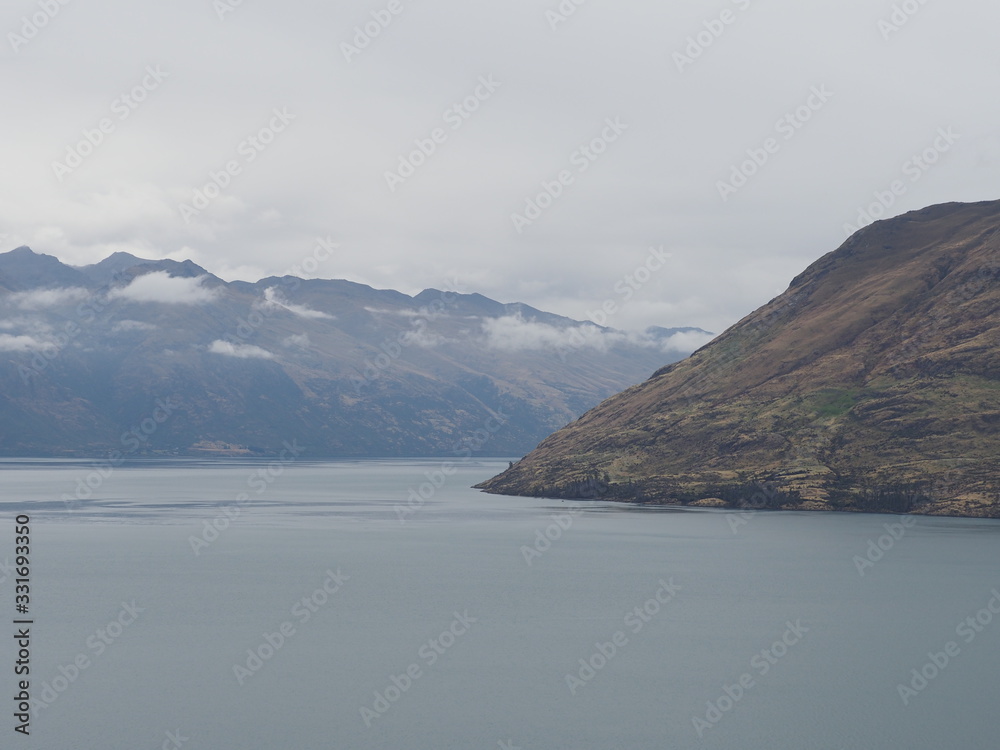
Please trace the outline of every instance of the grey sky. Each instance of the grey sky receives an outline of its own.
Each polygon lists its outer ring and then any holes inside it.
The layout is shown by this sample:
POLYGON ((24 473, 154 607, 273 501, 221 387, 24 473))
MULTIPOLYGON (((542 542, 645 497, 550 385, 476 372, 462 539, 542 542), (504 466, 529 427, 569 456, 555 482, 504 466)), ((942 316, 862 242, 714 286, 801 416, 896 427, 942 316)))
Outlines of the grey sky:
POLYGON ((889 215, 939 202, 995 199, 1000 162, 1000 106, 990 85, 1000 67, 1000 5, 982 0, 713 1, 586 0, 553 29, 560 0, 312 2, 178 0, 174 2, 15 0, 0 12, 0 70, 7 106, 0 149, 0 233, 4 250, 23 244, 81 265, 121 250, 148 257, 190 258, 227 280, 277 274, 312 256, 317 237, 331 237, 340 247, 313 275, 348 279, 409 292, 446 285, 581 318, 611 299, 616 307, 606 324, 623 328, 693 325, 719 331, 780 292, 808 263, 840 244, 861 209, 899 180, 889 215), (511 219, 566 170, 559 196, 519 233, 511 219), (197 216, 180 208, 232 161, 240 169, 197 216), (435 152, 393 191, 384 176, 419 146, 435 152), (106 117, 100 144, 72 172, 57 166, 106 117), (374 15, 392 21, 348 62, 343 48, 374 15), (765 162, 736 192, 719 190, 749 151, 765 162), (675 58, 700 32, 712 42, 689 65, 675 58), (627 300, 623 279, 648 261, 655 267, 627 300), (271 124, 283 128, 263 150, 244 140, 271 124), (895 6, 915 11, 896 32, 887 26, 895 6), (117 98, 139 86, 146 99, 133 108, 117 98), (597 138, 604 152, 591 161, 577 150, 597 138), (450 107, 479 94, 467 119, 450 107), (903 166, 927 148, 937 164, 903 166), (669 259, 652 261, 650 247, 662 247, 669 259), (32 15, 47 21, 31 39, 32 15))

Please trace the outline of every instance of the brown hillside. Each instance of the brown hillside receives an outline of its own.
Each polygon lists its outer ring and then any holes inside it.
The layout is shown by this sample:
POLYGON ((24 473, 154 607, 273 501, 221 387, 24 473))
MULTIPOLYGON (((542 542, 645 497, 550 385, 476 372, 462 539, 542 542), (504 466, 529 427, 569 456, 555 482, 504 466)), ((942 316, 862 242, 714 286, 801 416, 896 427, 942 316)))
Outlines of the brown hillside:
POLYGON ((786 292, 751 314, 686 360, 661 369, 647 381, 613 397, 554 434, 510 470, 480 486, 490 492, 539 496, 593 496, 656 503, 940 513, 1000 517, 1000 202, 937 205, 866 227, 793 280, 786 292))

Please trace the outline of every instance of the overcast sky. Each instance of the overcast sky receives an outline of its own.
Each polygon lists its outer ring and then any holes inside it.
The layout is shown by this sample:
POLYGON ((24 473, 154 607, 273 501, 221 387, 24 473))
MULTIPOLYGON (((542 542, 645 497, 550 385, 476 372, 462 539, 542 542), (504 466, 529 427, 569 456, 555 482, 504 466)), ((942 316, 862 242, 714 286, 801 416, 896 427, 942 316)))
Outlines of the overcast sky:
POLYGON ((935 203, 1000 198, 1000 105, 993 82, 1000 67, 1000 5, 984 0, 715 0, 711 2, 510 0, 481 4, 463 0, 353 0, 348 2, 237 0, 69 0, 9 0, 0 12, 0 72, 6 104, 0 148, 0 234, 4 251, 25 244, 74 264, 92 263, 119 249, 144 257, 191 259, 225 279, 255 280, 317 257, 316 237, 339 243, 312 276, 347 279, 411 293, 430 287, 473 291, 582 319, 610 299, 615 310, 603 323, 625 329, 693 325, 718 332, 776 295, 809 263, 839 245, 860 211, 882 194, 888 216, 935 203), (211 200, 194 202, 207 185, 211 200))

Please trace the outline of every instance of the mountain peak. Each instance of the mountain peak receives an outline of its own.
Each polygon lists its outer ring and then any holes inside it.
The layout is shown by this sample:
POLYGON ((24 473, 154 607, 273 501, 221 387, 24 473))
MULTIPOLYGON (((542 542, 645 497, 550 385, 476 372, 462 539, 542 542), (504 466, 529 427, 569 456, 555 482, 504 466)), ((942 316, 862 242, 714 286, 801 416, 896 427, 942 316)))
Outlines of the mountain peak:
POLYGON ((109 256, 98 263, 97 265, 113 263, 145 263, 150 261, 143 259, 124 251, 116 251, 109 256))
POLYGON ((0 254, 0 275, 4 280, 4 286, 13 291, 21 291, 49 287, 81 287, 89 285, 87 278, 71 267, 64 264, 54 256, 36 253, 29 246, 21 246, 11 251, 0 254))
POLYGON ((159 271, 167 273, 171 276, 192 277, 211 275, 208 271, 189 260, 177 261, 168 259, 156 260, 143 259, 126 252, 118 251, 97 263, 77 268, 96 284, 106 284, 122 277, 128 278, 159 271))

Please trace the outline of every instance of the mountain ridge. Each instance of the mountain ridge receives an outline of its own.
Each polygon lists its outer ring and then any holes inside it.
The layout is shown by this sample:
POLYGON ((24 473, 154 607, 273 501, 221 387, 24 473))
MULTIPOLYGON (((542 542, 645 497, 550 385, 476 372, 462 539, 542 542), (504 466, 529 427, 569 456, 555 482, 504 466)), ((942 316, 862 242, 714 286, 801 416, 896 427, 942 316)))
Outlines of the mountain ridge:
POLYGON ((277 454, 285 441, 298 439, 311 456, 448 456, 472 446, 476 455, 522 455, 545 436, 612 393, 647 376, 662 363, 666 343, 653 335, 634 336, 545 312, 518 303, 504 304, 477 294, 427 290, 413 296, 343 280, 270 277, 254 282, 225 282, 191 261, 151 261, 122 252, 80 269, 24 248, 0 255, 0 280, 11 279, 0 291, 0 456, 97 456, 128 447, 128 455, 277 454), (125 437, 154 413, 158 403, 176 404, 168 418, 139 439, 125 437), (567 333, 584 327, 595 335, 586 345, 574 345, 567 333), (502 415, 502 429, 482 435, 483 425, 502 415))

